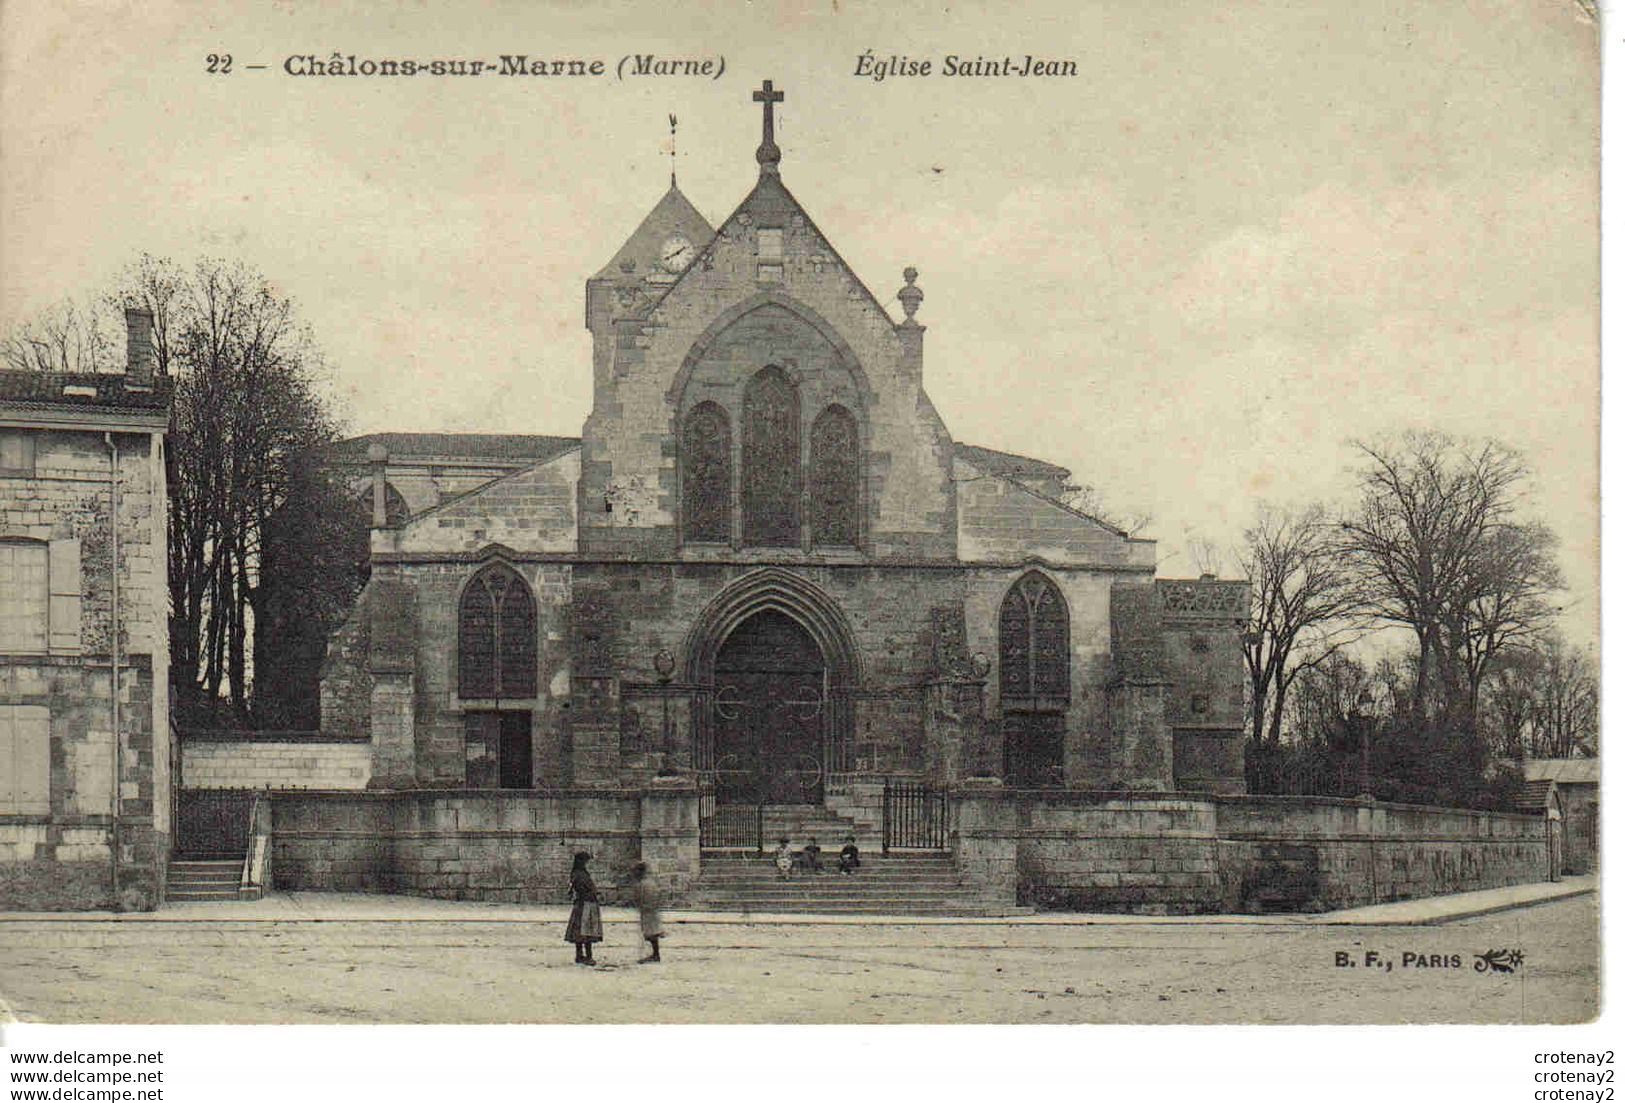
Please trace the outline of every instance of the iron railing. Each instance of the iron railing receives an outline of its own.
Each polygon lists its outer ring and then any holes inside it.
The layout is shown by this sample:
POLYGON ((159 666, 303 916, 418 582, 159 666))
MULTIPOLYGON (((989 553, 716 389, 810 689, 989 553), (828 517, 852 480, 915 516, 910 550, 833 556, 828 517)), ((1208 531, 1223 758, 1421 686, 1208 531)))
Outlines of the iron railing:
POLYGON ((946 790, 919 782, 887 780, 883 792, 883 854, 898 849, 917 849, 942 850, 947 848, 948 803, 946 790))
POLYGON ((175 794, 176 818, 173 826, 175 854, 188 857, 241 859, 249 848, 253 807, 257 794, 255 790, 211 790, 181 789, 175 794))
POLYGON ((700 824, 700 845, 702 849, 753 849, 758 853, 764 853, 763 824, 763 804, 717 804, 710 815, 702 818, 700 824))

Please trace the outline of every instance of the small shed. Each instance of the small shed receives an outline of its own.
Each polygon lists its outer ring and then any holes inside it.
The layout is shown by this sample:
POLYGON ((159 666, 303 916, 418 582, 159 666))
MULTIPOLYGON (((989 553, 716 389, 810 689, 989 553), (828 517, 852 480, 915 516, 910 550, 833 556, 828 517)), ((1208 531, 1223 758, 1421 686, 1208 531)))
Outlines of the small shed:
POLYGON ((1598 853, 1600 758, 1551 758, 1523 760, 1522 770, 1525 781, 1517 802, 1521 810, 1536 812, 1550 808, 1554 802, 1562 817, 1562 872, 1567 875, 1596 872, 1598 853))

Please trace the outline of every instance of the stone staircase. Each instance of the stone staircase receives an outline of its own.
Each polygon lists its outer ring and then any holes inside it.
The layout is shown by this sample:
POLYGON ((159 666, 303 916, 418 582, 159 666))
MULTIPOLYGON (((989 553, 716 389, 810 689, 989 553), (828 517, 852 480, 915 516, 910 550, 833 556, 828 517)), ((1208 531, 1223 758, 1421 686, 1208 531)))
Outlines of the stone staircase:
POLYGON ((849 835, 856 835, 860 849, 879 850, 881 840, 878 833, 859 829, 852 819, 840 815, 821 805, 771 805, 764 808, 762 830, 764 847, 770 851, 776 849, 779 838, 789 838, 792 847, 799 850, 811 839, 816 839, 827 859, 832 862, 849 835))
POLYGON ((1025 911, 1012 903, 993 899, 977 887, 964 882, 950 854, 936 851, 905 851, 883 856, 879 828, 834 811, 823 805, 769 805, 762 809, 762 854, 754 848, 708 849, 702 852, 699 877, 694 886, 693 906, 699 909, 772 913, 802 913, 973 916, 1014 914, 1025 911), (816 838, 826 872, 820 874, 796 869, 787 881, 778 871, 771 856, 780 838, 787 838, 797 852, 816 838), (838 852, 848 836, 855 836, 862 855, 862 867, 852 875, 838 872, 838 852))
POLYGON ((243 859, 175 859, 171 860, 168 867, 166 898, 168 902, 237 900, 260 898, 260 889, 241 889, 243 859))
POLYGON ((770 857, 749 853, 703 854, 693 904, 699 909, 775 913, 804 913, 971 916, 1014 914, 1021 908, 994 900, 962 881, 951 855, 931 852, 885 855, 866 851, 859 871, 842 875, 836 867, 836 848, 824 849, 826 872, 819 874, 797 869, 787 881, 782 877, 770 857))

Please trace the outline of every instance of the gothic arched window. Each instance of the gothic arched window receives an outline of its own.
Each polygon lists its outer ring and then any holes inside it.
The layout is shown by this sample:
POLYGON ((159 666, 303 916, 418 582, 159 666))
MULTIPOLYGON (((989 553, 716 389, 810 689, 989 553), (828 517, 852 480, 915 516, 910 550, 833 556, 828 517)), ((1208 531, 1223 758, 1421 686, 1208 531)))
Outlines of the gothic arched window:
POLYGON ((814 545, 857 545, 859 533, 858 493, 859 485, 859 447, 856 420, 844 406, 830 405, 814 421, 810 440, 811 538, 814 545))
POLYGON ((743 543, 750 546, 795 547, 801 543, 799 498, 801 485, 799 404, 795 387, 779 367, 769 366, 757 373, 746 387, 743 405, 741 495, 743 543))
POLYGON ((1064 781, 1065 716, 1070 694, 1069 628, 1067 606, 1056 584, 1038 572, 1031 572, 1016 581, 1004 598, 999 617, 1000 688, 1006 781, 1019 786, 1050 786, 1064 781))
POLYGON ((728 542, 731 537, 732 479, 731 435, 727 413, 714 402, 702 402, 691 410, 684 421, 681 439, 683 535, 685 540, 699 542, 728 542))
POLYGON ((480 572, 465 588, 459 610, 458 655, 458 695, 465 699, 530 698, 536 696, 536 608, 528 587, 515 571, 503 565, 493 565, 480 572))
POLYGON ((1042 574, 1030 572, 1018 580, 1008 592, 1001 607, 999 628, 1001 666, 1000 675, 1001 697, 1066 701, 1070 694, 1068 611, 1063 597, 1054 583, 1042 574))

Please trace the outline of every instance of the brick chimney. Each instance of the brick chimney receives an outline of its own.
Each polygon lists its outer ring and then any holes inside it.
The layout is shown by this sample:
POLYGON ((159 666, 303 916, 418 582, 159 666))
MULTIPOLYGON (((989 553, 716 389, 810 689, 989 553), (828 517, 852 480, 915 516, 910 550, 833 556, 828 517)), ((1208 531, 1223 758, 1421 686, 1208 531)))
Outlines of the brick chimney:
POLYGON ((127 338, 126 386, 131 389, 150 389, 154 384, 155 360, 152 342, 153 314, 149 309, 131 306, 125 308, 127 338))

